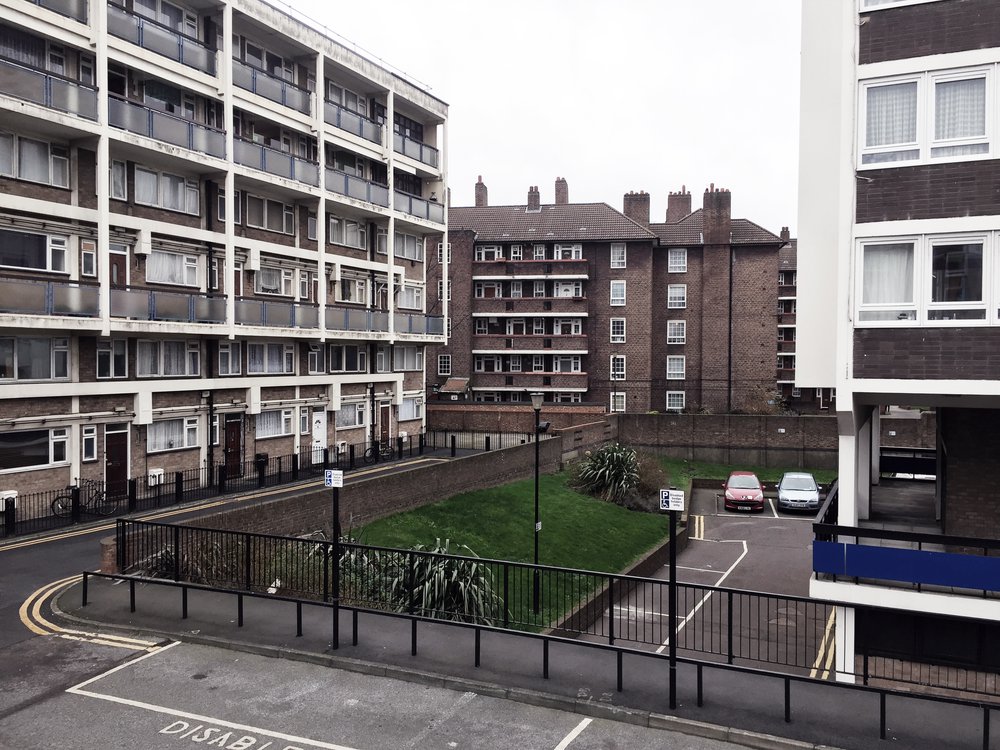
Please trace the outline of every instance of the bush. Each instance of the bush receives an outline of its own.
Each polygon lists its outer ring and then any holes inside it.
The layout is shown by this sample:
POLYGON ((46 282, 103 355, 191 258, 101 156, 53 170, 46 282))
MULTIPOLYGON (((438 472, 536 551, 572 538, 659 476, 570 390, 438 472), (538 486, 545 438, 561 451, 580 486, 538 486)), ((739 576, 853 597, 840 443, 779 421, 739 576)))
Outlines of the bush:
POLYGON ((588 493, 617 504, 624 504, 629 494, 639 486, 638 460, 636 452, 628 447, 615 443, 605 446, 591 455, 581 466, 577 476, 579 487, 588 493))

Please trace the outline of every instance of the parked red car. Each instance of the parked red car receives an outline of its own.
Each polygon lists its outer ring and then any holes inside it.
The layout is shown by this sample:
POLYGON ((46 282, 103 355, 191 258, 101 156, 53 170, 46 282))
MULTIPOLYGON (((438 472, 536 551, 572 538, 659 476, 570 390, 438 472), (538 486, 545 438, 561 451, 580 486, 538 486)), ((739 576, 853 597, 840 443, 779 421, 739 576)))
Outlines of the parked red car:
POLYGON ((733 471, 723 485, 724 493, 724 504, 726 510, 741 511, 763 511, 765 506, 764 496, 762 486, 754 473, 745 471, 733 471))

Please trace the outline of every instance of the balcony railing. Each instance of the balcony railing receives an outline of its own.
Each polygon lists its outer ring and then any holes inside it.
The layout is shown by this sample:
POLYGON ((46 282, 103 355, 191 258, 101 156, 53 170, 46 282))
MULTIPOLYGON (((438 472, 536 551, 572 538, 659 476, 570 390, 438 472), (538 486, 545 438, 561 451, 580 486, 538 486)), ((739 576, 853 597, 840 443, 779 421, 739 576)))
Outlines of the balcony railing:
POLYGON ((436 223, 444 223, 444 207, 440 203, 428 201, 399 191, 394 191, 394 209, 436 223))
POLYGON ((330 101, 324 101, 324 116, 325 122, 333 126, 378 144, 382 144, 382 125, 330 101))
POLYGON ((65 78, 24 66, 11 60, 0 57, 0 93, 28 101, 53 109, 78 115, 89 120, 97 121, 97 89, 65 78))
POLYGON ((402 154, 415 160, 436 168, 439 164, 439 153, 437 149, 421 142, 406 137, 398 133, 394 133, 394 151, 402 154))
POLYGON ((146 18, 130 13, 120 6, 108 4, 108 32, 112 35, 191 67, 215 76, 216 68, 216 52, 200 42, 146 18))
POLYGON ((181 147, 221 158, 225 158, 225 132, 116 97, 111 97, 109 101, 109 121, 112 126, 143 135, 181 147))
POLYGON ((587 372, 573 373, 545 373, 529 371, 514 372, 506 371, 502 372, 484 373, 478 372, 473 375, 472 384, 474 388, 489 388, 509 386, 528 388, 588 388, 588 376, 587 372))
POLYGON ((309 91, 234 58, 233 63, 233 82, 235 86, 241 88, 305 114, 309 113, 311 109, 311 95, 309 91))
POLYGON ((8 278, 2 278, 0 282, 0 313, 39 315, 58 315, 88 317, 98 317, 100 313, 99 306, 99 289, 97 285, 66 281, 48 281, 8 278))
POLYGON ((389 328, 388 312, 369 310, 361 308, 345 307, 326 307, 326 330, 331 331, 354 331, 387 332, 389 328))
POLYGON ((275 327, 304 328, 314 329, 318 327, 318 306, 308 303, 270 301, 251 299, 236 299, 235 314, 237 324, 275 327))
POLYGON ((198 323, 223 323, 226 319, 226 297, 202 294, 146 289, 112 289, 110 293, 111 317, 156 321, 174 321, 198 323))
POLYGON ((437 316, 426 316, 422 314, 416 314, 396 313, 394 316, 395 333, 406 333, 436 335, 443 335, 444 330, 443 323, 443 317, 437 316))
POLYGON ((578 317, 586 312, 585 297, 578 297, 560 298, 523 296, 516 297, 475 298, 473 305, 476 313, 483 313, 508 314, 508 316, 522 316, 528 314, 542 312, 553 312, 566 313, 568 317, 578 317))
POLYGON ((389 192, 387 187, 355 176, 328 168, 325 174, 325 181, 326 189, 332 192, 376 204, 385 207, 389 207, 389 192))
POLYGON ((29 0, 35 4, 81 22, 87 23, 88 17, 88 7, 89 3, 85 0, 29 0))
POLYGON ((318 186, 319 166, 317 162, 308 161, 285 152, 242 139, 236 139, 234 143, 234 162, 260 170, 274 175, 301 182, 314 186, 318 186))
POLYGON ((557 351, 579 351, 588 349, 588 341, 587 336, 582 334, 572 335, 538 334, 487 334, 473 337, 473 348, 477 350, 504 351, 526 351, 542 349, 557 351))

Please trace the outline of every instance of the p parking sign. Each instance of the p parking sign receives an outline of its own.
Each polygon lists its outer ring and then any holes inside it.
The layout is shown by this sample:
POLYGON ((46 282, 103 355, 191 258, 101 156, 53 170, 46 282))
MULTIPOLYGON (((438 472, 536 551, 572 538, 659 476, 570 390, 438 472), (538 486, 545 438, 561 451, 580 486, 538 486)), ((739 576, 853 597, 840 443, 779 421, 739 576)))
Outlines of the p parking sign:
POLYGON ((343 476, 344 472, 341 470, 325 470, 325 487, 330 488, 343 488, 343 476))
POLYGON ((668 489, 660 489, 660 511, 683 511, 685 506, 685 494, 682 490, 668 489))

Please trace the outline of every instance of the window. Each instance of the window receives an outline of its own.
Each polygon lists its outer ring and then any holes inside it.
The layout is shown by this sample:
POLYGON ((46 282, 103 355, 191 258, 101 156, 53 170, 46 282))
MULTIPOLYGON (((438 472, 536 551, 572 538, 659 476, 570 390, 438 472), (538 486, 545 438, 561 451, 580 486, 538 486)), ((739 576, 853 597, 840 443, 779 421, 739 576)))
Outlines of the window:
POLYGON ((533 260, 545 260, 546 255, 545 251, 546 249, 544 244, 535 244, 533 247, 533 260))
POLYGON ((685 377, 685 356, 672 356, 667 356, 667 379, 683 380, 685 377))
POLYGON ((570 373, 581 372, 581 357, 578 355, 559 355, 553 357, 553 372, 570 373))
POLYGON ((351 345, 329 345, 329 366, 331 372, 368 372, 366 346, 351 345))
POLYGON ((423 369, 423 351, 421 347, 415 346, 396 346, 394 349, 394 371, 414 371, 423 369))
POLYGON ((668 391, 666 394, 666 411, 671 412, 681 412, 685 407, 685 391, 668 391))
POLYGON ((582 403, 582 397, 579 392, 559 392, 553 396, 552 401, 556 403, 582 403))
POLYGON ((256 435, 257 439, 291 435, 293 430, 293 409, 282 409, 261 411, 256 418, 256 435))
POLYGON ((399 291, 397 302, 397 307, 421 310, 423 306, 423 288, 419 286, 405 285, 399 291))
MULTIPOLYGON (((233 223, 238 225, 242 223, 242 195, 241 191, 235 191, 234 198, 234 204, 235 206, 233 223)), ((225 222, 226 216, 226 195, 225 190, 220 188, 218 192, 218 203, 217 207, 218 219, 225 222)))
POLYGON ((81 431, 81 458, 83 462, 97 461, 97 430, 96 426, 84 426, 81 431))
POLYGON ((532 371, 537 372, 544 372, 545 370, 544 355, 537 354, 532 356, 532 371))
POLYGON ((80 245, 80 275, 86 277, 97 277, 97 258, 96 243, 91 240, 81 240, 80 245))
POLYGON ((398 417, 398 421, 418 419, 422 418, 423 402, 422 398, 417 397, 409 398, 404 397, 401 402, 399 409, 398 417))
POLYGON ((626 282, 623 280, 610 281, 610 306, 624 306, 626 303, 626 282))
POLYGON ((509 289, 509 296, 512 298, 521 298, 523 293, 523 287, 521 281, 511 281, 509 289))
POLYGON ((110 182, 111 198, 119 200, 127 200, 127 186, 126 163, 121 161, 111 161, 111 177, 110 182))
POLYGON ((546 296, 546 290, 545 281, 539 280, 533 281, 533 297, 538 298, 542 298, 546 296))
POLYGON ((65 427, 50 430, 6 431, 0 434, 0 471, 24 469, 68 462, 68 431, 65 427))
POLYGON ((580 318, 573 318, 571 319, 555 319, 553 322, 553 329, 552 331, 554 335, 582 335, 582 323, 580 318))
POLYGON ((510 355, 508 359, 508 368, 510 372, 522 372, 522 355, 510 355))
POLYGON ((452 369, 451 354, 442 354, 438 356, 438 376, 450 376, 452 373, 452 369))
POLYGON ((626 245, 623 243, 613 243, 611 246, 610 261, 610 267, 613 269, 619 269, 626 268, 626 245))
POLYGON ((162 283, 195 287, 199 286, 198 256, 181 254, 153 249, 150 254, 147 262, 146 279, 148 283, 162 283))
POLYGON ((336 411, 335 424, 338 429, 362 426, 365 424, 365 404, 361 402, 342 404, 341 408, 336 411))
POLYGON ((69 339, 61 338, 6 337, 0 339, 0 380, 14 380, 18 381, 67 379, 69 375, 69 339))
POLYGON ((278 201, 252 195, 247 195, 246 226, 284 234, 294 234, 294 206, 278 201))
POLYGON ((241 373, 241 344, 238 342, 221 342, 218 347, 218 376, 237 375, 241 373))
POLYGON ((137 344, 136 366, 138 377, 167 376, 190 377, 200 375, 200 344, 196 341, 146 341, 140 340, 137 344))
POLYGON ((914 284, 914 242, 900 242, 898 243, 872 244, 863 246, 862 253, 861 307, 858 318, 859 322, 902 320, 916 320, 916 308, 913 290, 914 284))
POLYGON ((0 229, 0 266, 41 271, 66 272, 66 253, 68 238, 62 235, 45 235, 6 229, 0 229))
POLYGON ((423 238, 413 235, 396 232, 394 238, 394 256, 407 259, 416 260, 423 260, 424 246, 423 238))
MULTIPOLYGON (((437 297, 439 301, 443 299, 444 295, 445 282, 440 278, 437 283, 437 297)), ((447 298, 449 302, 451 299, 452 289, 451 284, 449 279, 447 283, 447 298)))
POLYGON ((20 179, 64 188, 69 187, 69 160, 68 151, 66 147, 11 134, 0 133, 0 174, 20 179))
POLYGON ((582 282, 576 281, 556 281, 553 285, 553 296, 559 298, 570 298, 574 297, 578 298, 583 296, 582 282))
POLYGON ((626 408, 626 394, 623 392, 610 392, 610 398, 609 411, 621 413, 625 412, 626 408))
POLYGON ((197 447, 199 443, 198 417, 189 417, 187 418, 155 421, 147 427, 147 451, 151 453, 186 448, 197 447))
POLYGON ((127 371, 126 340, 122 339, 115 340, 98 340, 97 345, 97 355, 96 367, 98 379, 127 378, 127 371))
POLYGON ((502 371, 502 358, 498 355, 474 355, 474 372, 498 372, 502 371))
POLYGON ((558 260, 578 260, 582 259, 582 244, 560 244, 558 243, 554 245, 553 259, 558 260))
POLYGON ((337 301, 361 304, 366 304, 368 299, 367 294, 368 283, 366 278, 353 277, 345 276, 336 287, 337 297, 337 301))
POLYGON ((687 248, 670 248, 668 251, 668 273, 679 273, 687 271, 687 248))
POLYGON ((357 221, 345 219, 330 215, 327 242, 361 249, 367 249, 367 230, 365 224, 357 221))
POLYGON ((509 259, 519 261, 523 259, 523 249, 521 245, 512 245, 509 250, 509 259))
POLYGON ((545 318, 532 318, 532 335, 544 335, 545 331, 545 318))
POLYGON ((626 380, 626 355, 612 355, 610 359, 610 380, 626 380))
POLYGON ((682 309, 686 308, 686 300, 687 284, 670 284, 667 288, 667 305, 668 309, 682 309))
POLYGON ((315 287, 316 278, 316 274, 303 270, 298 270, 298 277, 299 285, 298 294, 298 299, 302 301, 308 301, 313 297, 312 293, 315 287))
MULTIPOLYGON (((437 248, 437 259, 439 264, 445 263, 444 262, 445 243, 438 243, 437 248)), ((447 263, 451 265, 452 259, 452 250, 451 243, 446 243, 447 251, 447 263)))
POLYGON ((488 320, 485 318, 475 318, 474 331, 475 335, 486 335, 489 333, 488 324, 488 320))
POLYGON ((793 387, 791 390, 791 397, 794 398, 801 398, 801 389, 797 387, 793 387))
POLYGON ((248 361, 248 374, 294 374, 294 344, 272 343, 248 343, 247 347, 248 361))
POLYGON ((326 372, 326 368, 325 347, 321 344, 309 344, 309 350, 307 360, 307 366, 308 374, 322 374, 326 372))
POLYGON ((198 182, 174 174, 156 172, 136 165, 135 170, 134 197, 135 203, 199 216, 200 191, 198 182))
POLYGON ((948 241, 932 242, 930 247, 931 279, 931 295, 928 313, 928 320, 984 320, 986 316, 983 293, 983 246, 981 242, 955 243, 948 241))
POLYGON ((988 155, 991 147, 987 113, 990 104, 990 79, 993 73, 992 69, 971 70, 927 73, 900 79, 865 82, 862 87, 864 133, 860 139, 861 165, 882 165, 889 163, 963 158, 988 155))
POLYGON ((292 297, 294 271, 292 269, 263 266, 255 275, 255 292, 262 294, 278 295, 292 297))
POLYGON ((686 321, 668 321, 667 326, 667 344, 682 344, 686 343, 686 321))
POLYGON ((610 318, 610 343, 626 343, 626 318, 610 318))
POLYGON ((501 260, 503 259, 502 247, 497 245, 487 245, 483 246, 475 246, 475 260, 479 262, 501 260))

